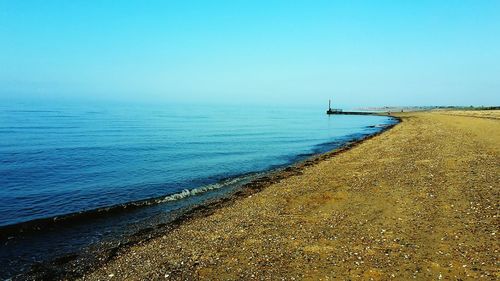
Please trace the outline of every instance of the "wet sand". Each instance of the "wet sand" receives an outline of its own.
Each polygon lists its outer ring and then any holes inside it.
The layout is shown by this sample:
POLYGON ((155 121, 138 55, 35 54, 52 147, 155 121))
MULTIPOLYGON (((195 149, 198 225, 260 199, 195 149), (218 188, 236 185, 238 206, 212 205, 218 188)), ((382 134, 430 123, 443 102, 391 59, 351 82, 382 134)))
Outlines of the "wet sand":
POLYGON ((500 248, 498 244, 500 183, 500 113, 488 112, 488 118, 480 118, 481 112, 466 114, 459 112, 416 112, 398 114, 404 121, 392 129, 333 157, 325 157, 270 185, 258 192, 222 206, 203 216, 195 216, 162 235, 119 250, 114 258, 84 276, 83 280, 136 280, 159 279, 183 280, 294 279, 342 279, 357 278, 378 280, 397 279, 470 279, 482 277, 492 280, 500 278, 498 262, 500 248))

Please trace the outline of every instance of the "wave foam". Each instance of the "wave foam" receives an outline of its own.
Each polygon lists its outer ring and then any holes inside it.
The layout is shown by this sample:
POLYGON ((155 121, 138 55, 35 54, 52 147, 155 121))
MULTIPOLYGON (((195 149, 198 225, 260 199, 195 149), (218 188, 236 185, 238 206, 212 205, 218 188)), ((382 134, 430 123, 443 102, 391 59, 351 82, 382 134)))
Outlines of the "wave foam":
POLYGON ((165 197, 159 200, 158 199, 158 203, 162 203, 166 202, 179 200, 190 196, 194 196, 209 191, 222 188, 223 187, 238 183, 239 182, 243 180, 242 178, 234 178, 236 179, 229 180, 219 183, 212 184, 192 189, 191 190, 185 189, 178 193, 172 194, 165 197))

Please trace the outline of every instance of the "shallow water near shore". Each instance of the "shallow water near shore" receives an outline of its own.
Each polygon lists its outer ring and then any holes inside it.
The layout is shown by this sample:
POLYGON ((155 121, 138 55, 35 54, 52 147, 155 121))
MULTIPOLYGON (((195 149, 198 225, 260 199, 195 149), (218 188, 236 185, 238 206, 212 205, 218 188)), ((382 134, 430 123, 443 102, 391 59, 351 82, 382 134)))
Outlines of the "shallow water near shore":
POLYGON ((0 262, 10 266, 0 276, 4 278, 35 262, 78 251, 93 244, 118 236, 130 235, 146 227, 169 222, 170 214, 218 196, 222 196, 271 169, 284 166, 314 154, 322 153, 383 129, 382 125, 395 123, 391 118, 379 116, 327 116, 322 108, 307 108, 204 106, 163 106, 36 104, 5 104, 0 107, 0 222, 0 230, 48 218, 52 222, 57 217, 84 212, 90 216, 80 215, 66 224, 49 225, 44 231, 5 236, 1 247, 0 262), (117 208, 105 209, 117 205, 122 207, 120 212, 109 212, 117 208), (99 212, 90 211, 101 208, 99 212))

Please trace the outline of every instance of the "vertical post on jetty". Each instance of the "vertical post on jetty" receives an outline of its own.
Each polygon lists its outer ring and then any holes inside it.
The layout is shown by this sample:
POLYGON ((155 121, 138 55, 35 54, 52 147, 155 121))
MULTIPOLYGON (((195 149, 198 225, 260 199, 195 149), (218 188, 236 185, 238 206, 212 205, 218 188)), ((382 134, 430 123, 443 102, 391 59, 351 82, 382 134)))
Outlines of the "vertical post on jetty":
POLYGON ((331 108, 331 99, 329 99, 329 107, 326 113, 329 115, 334 113, 333 112, 331 108))

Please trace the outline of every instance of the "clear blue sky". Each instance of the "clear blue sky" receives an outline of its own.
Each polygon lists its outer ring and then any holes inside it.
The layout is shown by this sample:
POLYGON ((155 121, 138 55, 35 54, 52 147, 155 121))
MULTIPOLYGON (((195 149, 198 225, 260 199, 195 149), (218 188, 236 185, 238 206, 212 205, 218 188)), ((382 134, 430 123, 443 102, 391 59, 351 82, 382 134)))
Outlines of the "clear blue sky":
POLYGON ((168 1, 52 0, 48 1, 0 0, 0 94, 2 98, 92 99, 161 102, 208 102, 274 104, 310 104, 325 103, 331 96, 340 106, 421 105, 485 105, 500 104, 500 0, 339 1, 287 0, 168 1))

